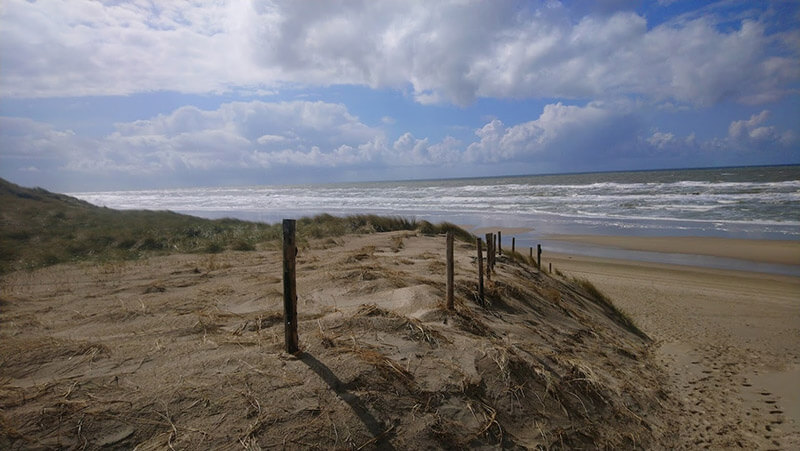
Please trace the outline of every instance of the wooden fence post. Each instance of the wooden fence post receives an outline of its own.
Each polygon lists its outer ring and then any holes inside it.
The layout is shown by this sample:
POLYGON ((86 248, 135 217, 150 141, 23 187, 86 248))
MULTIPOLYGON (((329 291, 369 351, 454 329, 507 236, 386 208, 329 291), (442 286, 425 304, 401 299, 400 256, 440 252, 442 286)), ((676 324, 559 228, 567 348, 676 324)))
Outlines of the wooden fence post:
POLYGON ((515 251, 515 237, 512 237, 512 255, 515 251))
POLYGON ((485 237, 487 246, 486 253, 487 253, 486 258, 486 278, 491 281, 491 274, 493 263, 493 258, 494 248, 493 250, 494 238, 492 233, 486 233, 485 237))
POLYGON ((541 272, 541 252, 542 254, 541 244, 537 244, 537 267, 541 272))
POLYGON ((532 262, 533 262, 533 247, 530 247, 529 250, 529 257, 532 262))
POLYGON ((502 242, 501 244, 502 232, 500 231, 498 231, 497 236, 497 250, 499 255, 502 255, 502 242))
POLYGON ((292 219, 284 219, 282 224, 283 236, 283 274, 284 308, 285 338, 286 349, 287 353, 294 354, 299 351, 297 325, 297 303, 296 280, 296 257, 297 251, 295 235, 296 221, 292 219))
POLYGON ((496 260, 498 255, 497 252, 498 252, 497 247, 497 236, 496 234, 492 234, 493 245, 492 246, 491 267, 492 272, 493 272, 496 264, 496 260))
POLYGON ((481 237, 477 237, 477 245, 478 267, 479 289, 479 299, 482 305, 484 304, 484 282, 483 263, 482 244, 481 237))
POLYGON ((447 265, 446 270, 447 274, 446 285, 446 301, 447 309, 452 310, 454 309, 454 231, 448 231, 446 237, 446 255, 447 265))

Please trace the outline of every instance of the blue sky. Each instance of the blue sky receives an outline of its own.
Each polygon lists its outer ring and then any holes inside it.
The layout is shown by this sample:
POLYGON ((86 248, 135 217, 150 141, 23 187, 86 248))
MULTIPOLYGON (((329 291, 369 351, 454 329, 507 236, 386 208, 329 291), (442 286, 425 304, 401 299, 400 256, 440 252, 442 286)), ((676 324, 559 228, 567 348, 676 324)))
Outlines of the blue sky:
POLYGON ((654 1, 409 1, 269 2, 5 0, 0 3, 0 176, 16 183, 66 192, 147 188, 382 180, 685 167, 800 163, 800 3, 792 1, 767 2, 666 0, 654 1))

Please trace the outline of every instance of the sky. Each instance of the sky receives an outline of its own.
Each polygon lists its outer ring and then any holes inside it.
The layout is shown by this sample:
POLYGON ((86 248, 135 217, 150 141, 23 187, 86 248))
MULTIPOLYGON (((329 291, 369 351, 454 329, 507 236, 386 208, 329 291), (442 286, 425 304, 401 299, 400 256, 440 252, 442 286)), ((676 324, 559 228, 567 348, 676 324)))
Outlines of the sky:
POLYGON ((800 163, 800 2, 659 0, 493 1, 249 1, 1 0, 0 5, 0 177, 22 185, 67 192, 211 186, 318 183, 600 171, 800 163))

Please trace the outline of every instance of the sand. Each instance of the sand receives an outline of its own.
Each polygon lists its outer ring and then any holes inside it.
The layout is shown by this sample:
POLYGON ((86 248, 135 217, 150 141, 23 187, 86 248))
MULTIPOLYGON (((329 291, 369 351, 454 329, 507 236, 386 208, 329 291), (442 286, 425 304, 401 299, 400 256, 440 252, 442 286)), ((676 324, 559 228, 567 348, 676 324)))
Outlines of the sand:
POLYGON ((752 240, 711 237, 637 237, 586 235, 548 235, 547 239, 555 241, 563 241, 623 249, 667 253, 689 254, 739 259, 757 262, 790 265, 800 265, 800 241, 776 240, 752 240))
POLYGON ((496 234, 499 232, 507 237, 517 234, 522 234, 530 232, 535 229, 523 227, 483 227, 471 229, 472 228, 467 228, 470 232, 479 237, 483 237, 487 233, 492 233, 496 234))
MULTIPOLYGON (((728 448, 742 446, 746 447, 800 449, 800 341, 800 279, 795 277, 586 257, 544 253, 543 264, 551 263, 559 271, 590 280, 633 318, 658 344, 660 360, 670 376, 671 389, 684 404, 682 412, 681 442, 690 447, 728 448)), ((797 263, 798 243, 688 238, 560 237, 577 242, 616 246, 637 250, 680 252, 739 258, 776 263, 797 263)))
POLYGON ((59 265, 34 271, 6 274, 0 278, 0 448, 248 449, 279 448, 299 449, 576 448, 674 448, 679 401, 664 390, 667 376, 657 364, 651 341, 634 329, 610 306, 581 285, 547 275, 501 256, 482 303, 476 296, 475 244, 458 242, 455 250, 456 310, 444 311, 444 237, 397 232, 340 237, 301 243, 297 269, 300 356, 283 352, 281 253, 275 248, 207 255, 173 255, 128 262, 59 265))
POLYGON ((797 381, 800 370, 800 282, 798 278, 543 253, 543 264, 552 263, 563 275, 541 273, 531 266, 500 257, 483 305, 476 300, 474 246, 463 242, 456 245, 456 312, 444 311, 444 239, 405 232, 327 238, 301 245, 298 261, 300 356, 283 352, 280 250, 274 248, 209 255, 174 255, 129 262, 59 265, 30 272, 20 271, 0 277, 0 448, 68 448, 217 449, 302 448, 409 449, 458 447, 664 449, 799 448, 797 381), (609 306, 569 279, 572 275, 589 280, 629 314, 650 339, 636 332, 609 306))

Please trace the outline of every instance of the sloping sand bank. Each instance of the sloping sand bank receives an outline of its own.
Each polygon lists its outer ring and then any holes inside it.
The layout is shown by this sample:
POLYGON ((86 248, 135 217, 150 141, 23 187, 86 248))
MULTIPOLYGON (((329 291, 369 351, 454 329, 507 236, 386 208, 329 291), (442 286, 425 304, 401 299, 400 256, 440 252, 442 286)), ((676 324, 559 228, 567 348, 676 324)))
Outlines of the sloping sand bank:
POLYGON ((319 240, 302 245, 298 259, 299 331, 302 354, 294 357, 283 352, 281 260, 279 249, 206 255, 175 255, 123 263, 65 265, 4 275, 0 280, 0 448, 242 449, 281 448, 331 449, 534 448, 674 448, 678 402, 665 389, 666 376, 657 365, 650 341, 586 286, 552 277, 501 256, 483 304, 476 299, 475 247, 461 242, 456 247, 456 311, 442 309, 445 287, 444 237, 397 232, 319 240))
MULTIPOLYGON (((633 318, 659 345, 659 355, 670 376, 672 389, 684 403, 680 442, 689 447, 787 449, 800 449, 800 339, 800 279, 784 276, 574 256, 545 254, 543 260, 563 272, 590 280, 633 318)), ((783 249, 796 249, 797 244, 764 243, 701 239, 697 240, 677 240, 685 252, 696 252, 787 263, 798 256, 783 249)), ((578 241, 596 244, 636 244, 633 249, 656 250, 675 249, 673 239, 617 239, 597 237, 578 241)))

